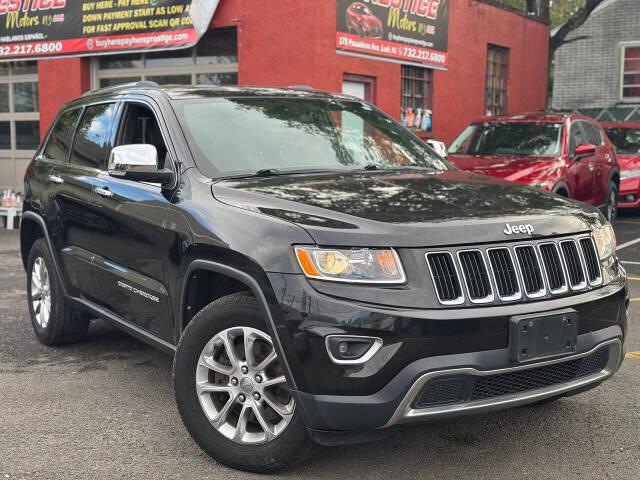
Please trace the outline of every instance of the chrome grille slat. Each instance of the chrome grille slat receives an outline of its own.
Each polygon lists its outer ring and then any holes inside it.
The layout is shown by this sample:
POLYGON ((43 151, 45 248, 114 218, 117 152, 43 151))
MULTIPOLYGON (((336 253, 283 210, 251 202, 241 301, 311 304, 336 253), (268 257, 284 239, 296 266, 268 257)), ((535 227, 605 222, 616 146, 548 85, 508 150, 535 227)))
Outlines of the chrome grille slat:
POLYGON ((528 296, 533 298, 543 296, 546 292, 541 270, 534 247, 529 244, 524 246, 516 246, 515 250, 523 280, 524 291, 528 296))
POLYGON ((602 275, 598 256, 592 238, 583 238, 579 240, 582 251, 583 257, 584 258, 589 282, 592 285, 597 285, 602 283, 602 275))
POLYGON ((493 295, 487 267, 482 254, 481 250, 464 250, 458 252, 458 258, 469 298, 474 303, 483 303, 493 301, 493 295))
POLYGON ((497 286, 499 298, 504 301, 508 301, 520 299, 521 295, 520 288, 513 258, 509 249, 505 247, 492 248, 487 250, 490 264, 495 282, 497 286))
POLYGON ((573 240, 565 240, 560 242, 560 247, 562 251, 565 264, 568 272, 570 285, 573 290, 581 290, 587 287, 586 278, 580 254, 576 242, 573 240))
POLYGON ((443 252, 426 253, 426 258, 439 301, 445 305, 455 305, 465 302, 457 269, 452 253, 445 251, 443 252))
POLYGON ((550 292, 556 294, 565 293, 568 289, 566 278, 557 245, 552 242, 541 244, 538 246, 542 259, 543 266, 545 271, 550 292))
POLYGON ((584 234, 552 240, 532 241, 521 243, 474 248, 453 248, 449 250, 438 249, 425 255, 439 302, 444 305, 453 305, 518 301, 528 298, 533 299, 566 294, 570 291, 576 292, 601 285, 603 281, 602 266, 592 238, 584 234))

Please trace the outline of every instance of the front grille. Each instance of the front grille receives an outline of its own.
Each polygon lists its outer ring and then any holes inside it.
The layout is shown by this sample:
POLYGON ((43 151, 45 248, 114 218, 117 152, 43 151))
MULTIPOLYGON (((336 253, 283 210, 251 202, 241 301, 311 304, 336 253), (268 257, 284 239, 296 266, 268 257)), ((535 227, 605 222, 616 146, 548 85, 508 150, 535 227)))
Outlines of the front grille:
POLYGON ((592 238, 582 238, 580 242, 587 269, 587 273, 590 284, 597 284, 602 280, 599 261, 596 253, 594 244, 592 238))
POLYGON ((573 240, 560 242, 561 247, 566 264, 569 276, 571 286, 575 289, 583 288, 586 285, 584 272, 576 244, 573 240))
POLYGON ((432 380, 426 384, 414 402, 414 408, 426 408, 453 404, 472 401, 478 401, 535 390, 565 383, 600 372, 606 367, 609 357, 608 348, 602 348, 596 352, 586 357, 549 365, 499 374, 486 376, 460 375, 432 380))
POLYGON ((484 247, 463 247, 433 251, 425 254, 440 304, 447 305, 497 304, 503 302, 525 301, 568 294, 599 286, 603 280, 602 267, 592 238, 583 234, 559 239, 532 240, 505 245, 491 245, 484 247))
POLYGON ((491 300, 492 295, 490 282, 486 266, 482 254, 479 250, 471 250, 469 251, 462 251, 458 254, 469 297, 473 301, 491 300))
POLYGON ((458 303, 463 300, 462 291, 458 276, 452 255, 448 252, 440 252, 438 253, 427 254, 427 258, 438 297, 442 303, 458 303))
POLYGON ((559 254, 556 244, 552 243, 546 243, 539 246, 543 264, 546 272, 550 291, 554 293, 557 292, 566 291, 566 280, 559 254))
POLYGON ((514 297, 519 297, 519 287, 515 267, 510 252, 507 248, 497 248, 488 250, 488 254, 500 298, 504 300, 510 299, 514 297))
POLYGON ((463 402, 468 396, 469 376, 457 376, 457 377, 438 379, 432 381, 428 383, 428 387, 424 389, 415 405, 417 408, 421 408, 458 403, 463 402))
POLYGON ((539 263, 534 248, 531 246, 524 246, 515 248, 518 261, 524 284, 524 289, 528 296, 537 296, 544 295, 544 289, 545 290, 539 263))
POLYGON ((577 374, 577 377, 582 377, 590 375, 599 371, 603 369, 606 364, 608 360, 608 350, 603 348, 594 354, 584 358, 581 366, 577 374))

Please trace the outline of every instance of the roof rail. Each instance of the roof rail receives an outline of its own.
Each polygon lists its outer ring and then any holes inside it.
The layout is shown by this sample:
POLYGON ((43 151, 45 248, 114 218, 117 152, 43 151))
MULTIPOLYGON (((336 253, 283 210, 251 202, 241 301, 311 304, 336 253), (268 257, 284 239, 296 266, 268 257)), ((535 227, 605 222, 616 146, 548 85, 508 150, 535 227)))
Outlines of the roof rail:
POLYGON ((137 82, 133 82, 120 84, 102 88, 91 90, 83 93, 82 97, 92 94, 104 92, 115 91, 126 88, 143 87, 147 87, 154 88, 159 86, 156 82, 150 81, 139 81, 137 82))

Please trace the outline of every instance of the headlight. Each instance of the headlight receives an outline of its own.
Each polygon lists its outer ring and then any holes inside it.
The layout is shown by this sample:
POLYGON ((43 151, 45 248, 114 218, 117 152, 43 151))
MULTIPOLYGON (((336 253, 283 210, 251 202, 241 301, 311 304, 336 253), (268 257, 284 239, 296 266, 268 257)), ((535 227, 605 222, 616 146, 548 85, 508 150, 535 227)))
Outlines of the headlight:
POLYGON ((375 283, 396 284, 405 282, 405 276, 399 259, 395 251, 391 249, 371 249, 367 248, 351 249, 327 249, 315 247, 295 247, 296 256, 302 269, 307 277, 333 281, 357 283, 375 283))
POLYGON ((545 181, 537 181, 529 183, 529 185, 535 187, 545 190, 548 188, 548 181, 544 180, 545 181))
POLYGON ((616 244, 616 240, 614 231, 610 223, 592 231, 594 241, 598 252, 599 257, 602 261, 608 258, 615 252, 616 244))
POLYGON ((623 179, 633 178, 640 177, 640 169, 634 169, 630 170, 622 170, 620 174, 620 178, 623 179))

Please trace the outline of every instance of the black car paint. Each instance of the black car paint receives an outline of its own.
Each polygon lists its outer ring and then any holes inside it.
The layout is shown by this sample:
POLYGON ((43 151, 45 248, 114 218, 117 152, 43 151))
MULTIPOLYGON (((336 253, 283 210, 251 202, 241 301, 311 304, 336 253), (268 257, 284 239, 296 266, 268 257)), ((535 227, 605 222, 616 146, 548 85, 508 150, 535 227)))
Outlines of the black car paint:
MULTIPOLYGON (((423 262, 426 249, 471 244, 490 244, 500 240, 505 223, 528 223, 535 226, 534 238, 588 232, 605 222, 597 210, 532 188, 455 170, 436 172, 415 169, 326 173, 245 179, 212 179, 204 177, 195 164, 171 105, 172 99, 202 96, 324 96, 317 92, 270 89, 155 89, 142 87, 95 94, 70 103, 66 108, 107 100, 143 102, 154 109, 175 168, 176 184, 169 188, 114 178, 99 170, 83 168, 81 176, 64 160, 37 159, 30 163, 25 178, 25 221, 43 225, 67 296, 75 303, 169 353, 174 351, 187 321, 193 315, 187 297, 188 284, 202 271, 212 271, 233 278, 253 292, 263 309, 290 385, 295 391, 309 427, 319 429, 375 428, 389 418, 353 420, 344 415, 327 420, 339 394, 347 410, 370 397, 384 396, 384 412, 393 409, 413 378, 406 369, 425 358, 485 352, 488 359, 508 346, 508 319, 513 315, 570 307, 578 309, 583 343, 603 329, 626 332, 627 277, 616 259, 604 268, 606 286, 577 295, 505 305, 445 308, 437 303, 423 262), (296 244, 397 248, 408 278, 407 284, 389 287, 337 284, 304 278, 291 247, 296 244), (364 366, 345 368, 332 363, 325 352, 323 338, 330 333, 373 334, 384 339, 382 352, 364 366), (380 393, 400 382, 400 375, 406 383, 391 396, 380 393), (96 186, 109 189, 114 196, 104 198, 94 192, 96 186), (158 298, 157 302, 127 290, 127 286, 158 298), (50 175, 64 177, 63 185, 51 183, 50 175)), ((478 360, 480 368, 493 364, 478 360)))

